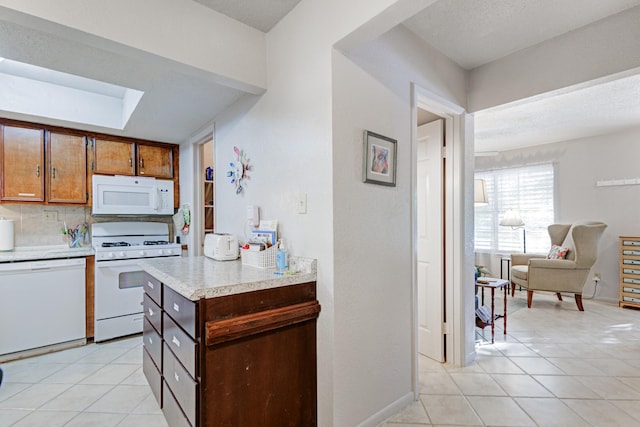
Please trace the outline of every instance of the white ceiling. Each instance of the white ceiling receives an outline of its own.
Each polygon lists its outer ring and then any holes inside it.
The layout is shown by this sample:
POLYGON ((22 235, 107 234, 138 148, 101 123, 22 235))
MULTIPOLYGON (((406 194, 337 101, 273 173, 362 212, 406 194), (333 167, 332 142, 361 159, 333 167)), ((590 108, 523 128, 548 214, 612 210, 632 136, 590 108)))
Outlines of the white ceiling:
MULTIPOLYGON (((25 27, 6 20, 0 14, 0 51, 8 58, 143 91, 145 94, 124 131, 89 127, 88 130, 169 142, 182 142, 243 95, 241 91, 217 84, 192 72, 188 67, 173 63, 161 64, 116 54, 25 27)), ((640 4, 640 0, 585 1, 581 0, 439 0, 405 23, 407 27, 463 67, 470 69, 640 4)), ((612 126, 629 127, 631 121, 639 123, 640 112, 637 100, 637 80, 630 78, 604 86, 522 101, 476 113, 476 151, 504 150, 584 136, 578 132, 587 129, 593 133, 611 132, 612 126)), ((201 4, 262 31, 268 31, 301 0, 194 0, 201 4)), ((75 124, 40 119, 36 121, 71 127, 75 124)), ((24 117, 4 113, 7 117, 30 120, 24 117)))

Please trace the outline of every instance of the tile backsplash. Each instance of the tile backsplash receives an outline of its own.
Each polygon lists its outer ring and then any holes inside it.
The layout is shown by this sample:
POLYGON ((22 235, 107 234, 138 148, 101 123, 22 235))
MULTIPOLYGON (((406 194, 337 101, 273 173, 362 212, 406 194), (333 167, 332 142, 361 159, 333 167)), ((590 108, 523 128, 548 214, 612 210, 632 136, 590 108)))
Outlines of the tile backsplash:
POLYGON ((172 238, 173 223, 170 217, 91 217, 91 207, 81 206, 69 206, 26 204, 0 204, 0 217, 14 220, 15 246, 30 246, 63 245, 67 243, 65 237, 62 233, 65 223, 70 229, 79 224, 88 223, 114 221, 147 221, 164 222, 169 224, 170 238, 172 238))

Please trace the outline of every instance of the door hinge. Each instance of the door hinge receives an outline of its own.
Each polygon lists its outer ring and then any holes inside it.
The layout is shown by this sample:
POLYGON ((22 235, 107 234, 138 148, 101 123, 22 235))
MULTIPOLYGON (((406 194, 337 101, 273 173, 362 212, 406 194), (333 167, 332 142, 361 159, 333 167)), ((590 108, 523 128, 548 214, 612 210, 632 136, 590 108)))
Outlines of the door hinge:
POLYGON ((94 162, 92 161, 90 165, 90 170, 92 170, 93 172, 94 168, 94 162))
POLYGON ((85 202, 89 200, 89 194, 87 191, 86 194, 85 202))
POLYGON ((445 322, 443 322, 442 325, 442 334, 447 335, 448 333, 448 324, 445 322))
POLYGON ((446 147, 443 146, 442 149, 442 158, 446 158, 447 156, 447 152, 446 147))

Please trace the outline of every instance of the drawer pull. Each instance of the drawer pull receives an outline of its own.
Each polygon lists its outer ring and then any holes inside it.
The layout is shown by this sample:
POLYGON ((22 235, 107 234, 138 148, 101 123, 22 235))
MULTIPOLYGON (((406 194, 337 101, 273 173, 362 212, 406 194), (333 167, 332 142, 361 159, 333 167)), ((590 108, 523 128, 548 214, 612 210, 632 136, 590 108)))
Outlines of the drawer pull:
POLYGON ((180 310, 180 308, 178 304, 177 303, 173 303, 173 307, 174 311, 179 312, 180 310))
POLYGON ((149 344, 153 344, 153 342, 152 337, 150 337, 148 338, 149 344))
POLYGON ((147 283, 149 288, 154 289, 154 285, 153 282, 148 281, 147 283))
POLYGON ((623 264, 634 265, 640 265, 640 260, 630 259, 624 259, 623 262, 623 264))
POLYGON ((640 241, 633 241, 625 240, 624 242, 623 240, 623 245, 626 246, 640 246, 640 241))
POLYGON ((181 345, 179 340, 174 336, 173 335, 172 341, 177 347, 181 347, 179 346, 181 345))
POLYGON ((154 316, 154 312, 152 308, 149 307, 148 310, 149 316, 152 317, 154 316))
POLYGON ((207 322, 205 326, 205 342, 207 346, 210 346, 257 334, 316 319, 318 316, 321 308, 317 301, 306 302, 244 315, 228 319, 212 321, 207 322))
POLYGON ((174 371, 174 377, 176 382, 179 382, 180 380, 178 373, 174 371))

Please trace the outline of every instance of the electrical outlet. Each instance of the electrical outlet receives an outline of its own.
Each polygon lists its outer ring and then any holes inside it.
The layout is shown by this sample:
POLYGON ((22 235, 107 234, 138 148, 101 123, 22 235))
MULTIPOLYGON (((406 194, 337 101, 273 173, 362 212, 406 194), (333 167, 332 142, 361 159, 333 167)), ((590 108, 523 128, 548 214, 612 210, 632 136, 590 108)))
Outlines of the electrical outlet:
POLYGON ((58 212, 53 210, 44 210, 43 213, 43 220, 47 222, 57 222, 58 220, 58 212))
POLYGON ((601 274, 599 272, 595 272, 597 273, 594 273, 593 280, 597 282, 600 281, 601 281, 601 274))

